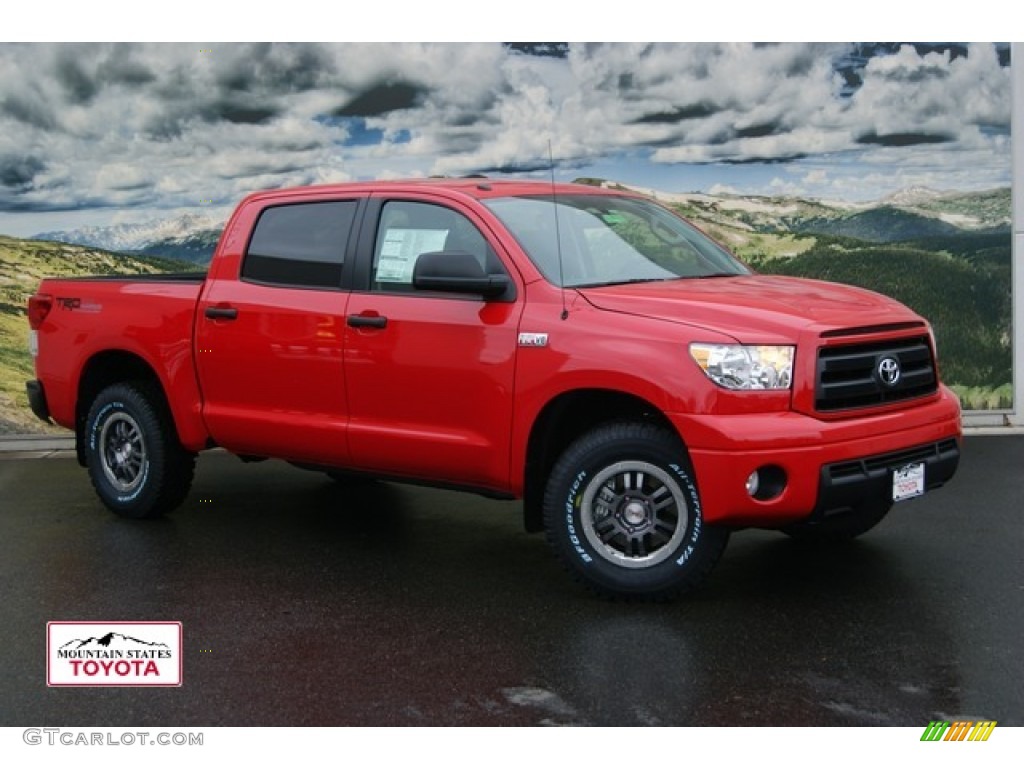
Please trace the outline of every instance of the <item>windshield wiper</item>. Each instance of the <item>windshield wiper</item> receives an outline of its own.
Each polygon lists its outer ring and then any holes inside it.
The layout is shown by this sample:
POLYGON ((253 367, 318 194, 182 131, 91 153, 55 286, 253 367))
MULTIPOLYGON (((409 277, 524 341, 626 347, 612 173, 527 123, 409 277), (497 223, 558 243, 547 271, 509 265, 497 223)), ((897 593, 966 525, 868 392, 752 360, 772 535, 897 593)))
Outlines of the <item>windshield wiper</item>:
POLYGON ((591 288, 653 282, 659 282, 680 279, 676 276, 666 277, 633 278, 603 282, 588 283, 571 285, 565 287, 576 288, 591 288))

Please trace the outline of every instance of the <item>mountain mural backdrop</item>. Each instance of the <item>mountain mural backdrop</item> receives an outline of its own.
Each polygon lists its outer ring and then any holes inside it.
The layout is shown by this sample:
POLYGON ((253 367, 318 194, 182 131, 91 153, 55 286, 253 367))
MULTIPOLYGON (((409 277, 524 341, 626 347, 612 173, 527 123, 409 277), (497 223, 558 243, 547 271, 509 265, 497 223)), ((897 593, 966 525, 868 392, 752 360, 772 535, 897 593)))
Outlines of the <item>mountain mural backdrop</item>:
MULTIPOLYGON (((943 374, 971 410, 1006 409, 1012 407, 1011 248, 1011 200, 1009 187, 977 192, 944 192, 920 188, 904 190, 874 202, 853 204, 796 197, 668 192, 630 187, 660 200, 723 243, 759 272, 832 280, 861 286, 896 297, 929 319, 935 328, 943 374)), ((23 382, 33 377, 24 304, 43 276, 190 271, 209 262, 223 224, 202 214, 187 215, 129 225, 46 232, 25 240, 0 236, 0 433, 38 432, 47 428, 29 412, 23 382)), ((625 185, 587 176, 577 182, 614 187, 625 185)))

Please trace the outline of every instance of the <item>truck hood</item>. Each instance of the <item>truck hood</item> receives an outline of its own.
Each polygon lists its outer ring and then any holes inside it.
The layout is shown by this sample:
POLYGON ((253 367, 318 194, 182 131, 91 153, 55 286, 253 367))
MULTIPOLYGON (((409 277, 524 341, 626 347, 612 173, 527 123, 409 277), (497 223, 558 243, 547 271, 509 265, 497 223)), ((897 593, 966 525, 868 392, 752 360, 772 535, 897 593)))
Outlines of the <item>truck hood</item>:
POLYGON ((649 282, 578 289, 580 294, 597 309, 655 318, 727 334, 743 342, 783 337, 795 340, 801 332, 920 321, 920 317, 895 300, 867 290, 822 281, 786 277, 751 275, 649 282))

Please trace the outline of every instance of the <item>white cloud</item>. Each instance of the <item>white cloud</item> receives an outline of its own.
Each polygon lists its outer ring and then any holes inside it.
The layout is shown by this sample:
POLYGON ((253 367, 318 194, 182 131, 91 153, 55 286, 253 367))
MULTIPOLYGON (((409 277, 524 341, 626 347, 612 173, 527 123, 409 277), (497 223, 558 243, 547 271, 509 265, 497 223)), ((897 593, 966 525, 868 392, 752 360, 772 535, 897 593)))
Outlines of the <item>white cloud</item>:
POLYGON ((1009 69, 1000 66, 994 46, 971 45, 966 56, 918 52, 912 47, 869 58, 860 73, 863 82, 850 97, 834 64, 849 48, 838 44, 574 44, 565 58, 513 54, 499 44, 225 44, 202 50, 195 44, 0 44, 0 211, 131 206, 176 209, 207 199, 224 206, 256 187, 369 177, 467 173, 481 170, 546 166, 549 142, 556 161, 571 167, 634 154, 658 164, 778 162, 797 157, 816 158, 814 169, 785 183, 804 189, 838 187, 852 181, 825 169, 851 162, 891 168, 891 178, 947 177, 960 183, 1008 177, 1009 69))
POLYGON ((734 187, 724 184, 717 183, 708 188, 708 193, 712 195, 737 195, 741 194, 740 190, 734 187))
POLYGON ((827 183, 830 177, 827 170, 819 168, 815 168, 808 171, 802 178, 802 183, 809 185, 821 185, 827 183))

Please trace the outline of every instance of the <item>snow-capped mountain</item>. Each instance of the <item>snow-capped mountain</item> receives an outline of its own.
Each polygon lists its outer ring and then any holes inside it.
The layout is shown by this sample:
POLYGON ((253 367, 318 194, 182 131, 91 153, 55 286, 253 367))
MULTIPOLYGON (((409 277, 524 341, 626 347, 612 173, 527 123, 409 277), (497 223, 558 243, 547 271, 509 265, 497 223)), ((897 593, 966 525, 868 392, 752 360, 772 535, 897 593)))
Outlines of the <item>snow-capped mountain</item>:
POLYGON ((958 193, 943 192, 920 186, 915 186, 902 189, 882 198, 881 203, 899 207, 912 207, 931 202, 949 196, 954 196, 958 193))
POLYGON ((871 242, 890 242, 969 233, 976 234, 1009 233, 1011 225, 1011 195, 1009 187, 976 191, 940 191, 923 187, 907 187, 877 200, 852 203, 791 196, 762 196, 721 189, 708 193, 667 193, 625 185, 601 179, 586 178, 577 181, 610 188, 627 188, 650 195, 676 209, 699 226, 704 227, 721 240, 734 246, 747 242, 753 233, 782 232, 844 236, 871 242))
POLYGON ((138 223, 99 227, 86 227, 74 230, 54 231, 37 234, 33 239, 57 241, 89 246, 120 252, 155 252, 153 246, 163 243, 171 245, 193 240, 211 241, 215 244, 224 222, 204 214, 186 213, 172 219, 156 219, 138 223))
MULTIPOLYGON (((872 243, 949 236, 959 233, 1001 233, 1010 229, 1010 188, 976 191, 938 191, 921 187, 906 188, 878 200, 854 204, 790 196, 758 196, 729 191, 670 193, 630 186, 598 178, 584 178, 577 181, 598 186, 629 189, 648 194, 680 211, 700 226, 708 226, 715 235, 727 243, 736 244, 735 235, 744 241, 757 232, 815 233, 858 238, 872 243)), ((38 234, 34 239, 58 241, 124 253, 187 261, 203 266, 209 263, 223 228, 223 221, 202 213, 187 213, 173 218, 107 227, 92 227, 38 234)))

